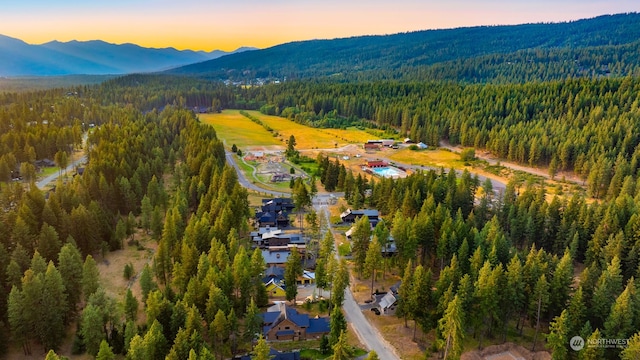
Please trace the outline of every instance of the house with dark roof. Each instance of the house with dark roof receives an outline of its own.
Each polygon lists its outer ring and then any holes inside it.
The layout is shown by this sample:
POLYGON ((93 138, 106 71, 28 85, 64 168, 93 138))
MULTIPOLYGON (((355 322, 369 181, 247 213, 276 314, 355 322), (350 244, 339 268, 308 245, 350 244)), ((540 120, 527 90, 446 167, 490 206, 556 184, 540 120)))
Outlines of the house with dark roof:
POLYGON ((348 209, 340 215, 342 221, 346 223, 354 223, 360 218, 364 216, 368 217, 370 222, 373 227, 379 222, 379 214, 378 210, 372 209, 354 210, 348 209))
POLYGON ((283 284, 284 282, 284 269, 283 267, 273 266, 269 266, 271 267, 267 267, 264 273, 262 280, 265 285, 270 282, 273 281, 278 284, 283 284))
POLYGON ((267 341, 296 340, 319 339, 325 334, 328 334, 330 329, 329 324, 329 319, 325 317, 310 318, 308 314, 300 314, 295 309, 287 307, 285 303, 281 302, 262 315, 263 323, 263 335, 267 341))
POLYGON ((274 198, 270 199, 263 199, 262 202, 261 209, 256 212, 256 221, 260 227, 271 226, 282 227, 284 228, 289 226, 289 215, 295 207, 291 198, 274 198))

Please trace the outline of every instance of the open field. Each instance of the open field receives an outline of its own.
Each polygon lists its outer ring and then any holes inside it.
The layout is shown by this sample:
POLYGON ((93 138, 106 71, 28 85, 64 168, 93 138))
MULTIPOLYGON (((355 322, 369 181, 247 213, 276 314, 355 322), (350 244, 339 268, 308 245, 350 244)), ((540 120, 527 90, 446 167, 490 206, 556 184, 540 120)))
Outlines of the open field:
POLYGON ((410 165, 425 165, 443 167, 447 169, 452 167, 456 168, 460 168, 464 167, 459 155, 452 152, 439 149, 433 150, 428 150, 416 151, 405 148, 388 155, 388 159, 410 165))
POLYGON ((248 149, 253 149, 266 146, 283 146, 282 142, 262 127, 239 113, 239 110, 225 110, 221 113, 217 114, 200 114, 199 119, 204 123, 212 125, 216 131, 219 138, 223 139, 227 147, 231 147, 234 143, 244 152, 248 149))
POLYGON ((281 145, 286 146, 285 141, 289 140, 290 135, 294 135, 296 142, 296 149, 310 149, 321 148, 326 149, 338 147, 353 143, 362 143, 374 137, 362 130, 352 128, 348 130, 336 129, 326 129, 314 128, 299 124, 285 118, 274 116, 268 116, 256 111, 247 111, 252 115, 258 118, 277 132, 282 140, 281 145))

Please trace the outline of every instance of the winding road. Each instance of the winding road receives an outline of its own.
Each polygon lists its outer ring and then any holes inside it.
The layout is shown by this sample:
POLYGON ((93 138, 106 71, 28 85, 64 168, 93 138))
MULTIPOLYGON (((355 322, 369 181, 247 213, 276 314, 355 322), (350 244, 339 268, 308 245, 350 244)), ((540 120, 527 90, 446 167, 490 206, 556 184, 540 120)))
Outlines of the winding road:
MULTIPOLYGON (((343 308, 347 322, 351 324, 355 333, 360 341, 369 351, 374 350, 380 359, 391 360, 398 360, 401 358, 396 354, 394 346, 387 342, 377 329, 372 325, 364 315, 359 305, 354 298, 350 286, 345 289, 343 308)), ((322 213, 326 220, 327 228, 322 230, 334 232, 332 228, 326 202, 322 201, 314 201, 314 206, 318 213, 322 213)), ((335 256, 338 261, 340 256, 336 250, 335 256)))
MULTIPOLYGON (((347 322, 351 323, 354 330, 361 343, 369 350, 375 350, 380 359, 391 360, 398 360, 400 359, 395 352, 393 347, 385 340, 377 330, 365 317, 357 302, 355 300, 349 287, 345 291, 345 299, 343 304, 343 308, 347 322)), ((239 183, 246 188, 276 196, 289 197, 291 194, 272 190, 267 190, 257 186, 246 178, 244 172, 240 169, 232 152, 226 152, 226 161, 236 169, 239 183)), ((330 202, 331 194, 318 194, 314 200, 314 205, 318 213, 322 213, 325 218, 328 228, 324 231, 332 231, 327 204, 330 202)), ((336 259, 340 256, 336 253, 336 259)), ((336 194, 332 196, 338 196, 341 194, 336 194)))
MULTIPOLYGON (((36 186, 41 190, 45 188, 49 184, 57 180, 61 175, 62 171, 58 171, 36 182, 36 186)), ((85 163, 87 159, 86 155, 84 155, 72 162, 64 169, 64 174, 74 170, 79 164, 85 163)))

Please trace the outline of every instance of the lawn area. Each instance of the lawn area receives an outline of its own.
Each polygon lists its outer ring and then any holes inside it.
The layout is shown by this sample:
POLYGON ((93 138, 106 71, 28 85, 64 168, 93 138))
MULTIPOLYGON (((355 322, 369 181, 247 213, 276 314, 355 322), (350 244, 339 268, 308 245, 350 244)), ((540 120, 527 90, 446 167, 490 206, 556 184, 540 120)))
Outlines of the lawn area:
POLYGON ((199 118, 202 122, 213 126, 216 131, 219 138, 224 140, 227 147, 231 147, 234 143, 244 152, 248 149, 264 146, 276 146, 283 147, 283 143, 262 127, 239 113, 239 110, 225 110, 221 113, 215 114, 200 114, 199 118))
POLYGON ((372 135, 356 128, 352 128, 348 130, 336 129, 324 129, 314 128, 299 124, 282 117, 265 115, 255 111, 247 111, 252 115, 258 118, 271 128, 278 132, 283 140, 288 140, 291 134, 295 136, 297 149, 332 148, 354 143, 362 143, 372 138, 372 135))

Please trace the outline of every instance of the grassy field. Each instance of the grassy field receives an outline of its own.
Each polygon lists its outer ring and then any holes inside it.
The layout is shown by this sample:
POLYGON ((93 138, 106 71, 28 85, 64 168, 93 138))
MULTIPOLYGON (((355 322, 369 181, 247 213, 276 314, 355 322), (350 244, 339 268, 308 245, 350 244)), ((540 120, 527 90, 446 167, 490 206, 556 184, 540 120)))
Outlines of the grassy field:
POLYGON ((417 151, 406 149, 402 149, 388 156, 391 160, 407 164, 416 165, 425 165, 443 167, 446 169, 452 168, 462 168, 464 165, 458 154, 448 151, 438 149, 436 150, 427 150, 417 151))
POLYGON ((258 147, 271 146, 283 146, 282 142, 262 127, 239 113, 239 110, 225 110, 221 113, 217 114, 200 114, 199 119, 204 123, 212 125, 216 131, 218 136, 225 141, 227 147, 231 147, 234 143, 242 150, 250 149, 258 147))
POLYGON ((324 129, 314 128, 299 124, 282 117, 265 115, 255 111, 247 111, 252 115, 258 118, 279 133, 281 139, 288 140, 290 135, 294 135, 297 144, 296 149, 334 148, 353 143, 362 143, 374 137, 364 131, 354 128, 348 130, 336 129, 324 129))

